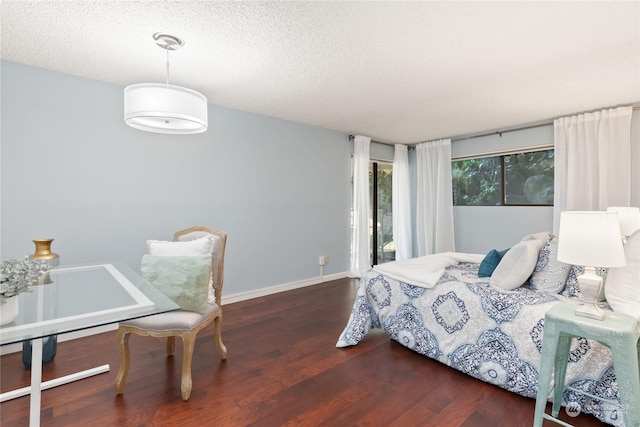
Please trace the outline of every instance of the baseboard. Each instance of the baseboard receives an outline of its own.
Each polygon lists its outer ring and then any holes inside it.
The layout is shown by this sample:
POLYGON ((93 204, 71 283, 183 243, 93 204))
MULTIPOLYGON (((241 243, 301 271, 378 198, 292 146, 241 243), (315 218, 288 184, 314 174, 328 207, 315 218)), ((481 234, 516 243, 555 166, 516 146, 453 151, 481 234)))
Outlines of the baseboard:
MULTIPOLYGON (((250 291, 242 292, 229 295, 223 295, 222 300, 222 304, 224 305, 282 292, 319 284, 348 277, 348 273, 345 272, 328 275, 320 276, 313 278, 250 291)), ((118 326, 117 324, 112 324, 63 334, 58 336, 58 342, 62 342, 106 332, 116 330, 118 326)), ((22 350, 22 343, 0 346, 0 355, 14 353, 22 350)))
POLYGON ((297 281, 260 289, 222 296, 222 304, 224 305, 242 301, 286 291, 323 283, 348 277, 348 273, 346 272, 320 276, 314 278, 297 281))

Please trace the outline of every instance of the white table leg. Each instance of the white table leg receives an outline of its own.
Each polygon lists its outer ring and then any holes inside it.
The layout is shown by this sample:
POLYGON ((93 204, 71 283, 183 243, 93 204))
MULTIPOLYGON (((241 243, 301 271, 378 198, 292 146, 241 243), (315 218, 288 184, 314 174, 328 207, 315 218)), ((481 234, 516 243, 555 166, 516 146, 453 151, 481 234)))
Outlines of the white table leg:
MULTIPOLYGON (((109 372, 110 368, 109 364, 108 364, 78 372, 61 377, 46 381, 41 383, 40 391, 43 391, 62 385, 83 379, 103 373, 109 372)), ((28 395, 31 393, 31 385, 0 394, 0 403, 10 400, 28 395)))
POLYGON ((30 408, 30 427, 40 427, 41 400, 42 364, 43 348, 43 338, 38 338, 32 340, 32 351, 31 374, 31 385, 30 408))

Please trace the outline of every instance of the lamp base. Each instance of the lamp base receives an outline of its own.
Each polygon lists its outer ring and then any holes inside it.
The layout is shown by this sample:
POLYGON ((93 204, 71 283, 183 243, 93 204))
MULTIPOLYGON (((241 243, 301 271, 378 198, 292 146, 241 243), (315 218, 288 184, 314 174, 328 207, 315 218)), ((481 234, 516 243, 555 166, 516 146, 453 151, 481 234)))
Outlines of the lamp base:
POLYGON ((586 317, 598 320, 604 320, 604 312, 596 305, 592 305, 586 302, 585 304, 576 308, 575 313, 577 316, 586 317))
POLYGON ((604 320, 604 312, 597 304, 598 295, 601 293, 603 282, 602 278, 595 273, 595 268, 591 267, 585 267, 584 274, 577 277, 579 288, 582 295, 583 305, 578 307, 575 311, 576 316, 586 317, 598 320, 604 320))

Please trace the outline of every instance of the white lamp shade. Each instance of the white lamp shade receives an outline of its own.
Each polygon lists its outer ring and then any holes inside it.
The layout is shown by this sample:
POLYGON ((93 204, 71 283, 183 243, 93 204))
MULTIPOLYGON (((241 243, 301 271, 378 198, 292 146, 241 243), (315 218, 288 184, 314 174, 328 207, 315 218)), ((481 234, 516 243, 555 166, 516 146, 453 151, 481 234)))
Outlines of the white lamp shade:
POLYGON ((640 208, 636 207, 609 207, 606 212, 617 212, 622 236, 630 236, 640 229, 640 208))
POLYGON ((205 132, 208 126, 207 105, 207 100, 205 96, 193 90, 178 86, 162 84, 146 83, 131 85, 124 89, 124 120, 127 125, 145 131, 170 134, 191 134, 205 132))
POLYGON ((558 235, 558 250, 557 259, 565 263, 593 267, 620 267, 625 266, 626 262, 617 213, 596 211, 566 211, 561 213, 558 235))

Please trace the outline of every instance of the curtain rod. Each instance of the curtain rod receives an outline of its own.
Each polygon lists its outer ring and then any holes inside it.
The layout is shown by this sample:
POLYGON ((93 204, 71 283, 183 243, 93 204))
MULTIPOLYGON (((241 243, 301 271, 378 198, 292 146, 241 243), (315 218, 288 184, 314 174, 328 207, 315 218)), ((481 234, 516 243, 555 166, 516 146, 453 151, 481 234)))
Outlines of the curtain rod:
MULTIPOLYGON (((540 124, 527 126, 516 128, 499 131, 494 131, 476 135, 463 136, 451 138, 451 142, 473 139, 487 136, 496 135, 502 136, 502 134, 517 131, 553 125, 553 122, 549 122, 540 124)), ((394 146, 394 143, 390 143, 371 140, 372 143, 394 146)), ((412 143, 410 144, 402 144, 410 147, 410 148, 414 147, 420 143, 412 143)), ((355 138, 354 135, 349 135, 349 141, 351 141, 355 138)))
MULTIPOLYGON (((455 142, 465 140, 473 139, 488 136, 497 135, 502 136, 502 134, 511 132, 524 130, 553 125, 553 121, 538 124, 503 130, 504 131, 494 131, 476 135, 472 134, 468 136, 460 136, 451 138, 451 142, 455 142)), ((371 140, 372 143, 394 146, 396 143, 391 143, 371 140)), ((410 148, 416 148, 414 147, 420 143, 412 143, 408 144, 402 144, 407 146, 410 148)), ((632 111, 640 111, 640 106, 633 106, 632 111)), ((354 139, 354 135, 349 135, 349 141, 352 141, 354 139)))
MULTIPOLYGON (((451 138, 451 142, 453 142, 465 140, 478 138, 487 136, 496 135, 502 136, 502 134, 511 132, 524 130, 547 126, 551 126, 555 123, 552 121, 550 122, 546 122, 533 125, 524 126, 505 130, 501 131, 497 131, 489 132, 481 134, 472 134, 468 136, 463 136, 455 137, 451 138)), ((632 111, 640 110, 640 106, 633 106, 632 111)))
POLYGON ((465 140, 478 138, 488 136, 496 135, 500 136, 505 133, 530 129, 541 127, 549 126, 553 125, 553 122, 547 122, 539 124, 526 126, 515 128, 499 131, 488 132, 486 133, 474 135, 465 136, 461 136, 453 138, 451 138, 451 142, 453 142, 465 140))
MULTIPOLYGON (((370 142, 373 143, 381 144, 390 146, 394 146, 396 144, 394 143, 384 142, 371 140, 370 142)), ((349 135, 349 141, 353 141, 355 137, 353 134, 349 135)), ((413 144, 403 144, 406 145, 415 145, 413 144)))

